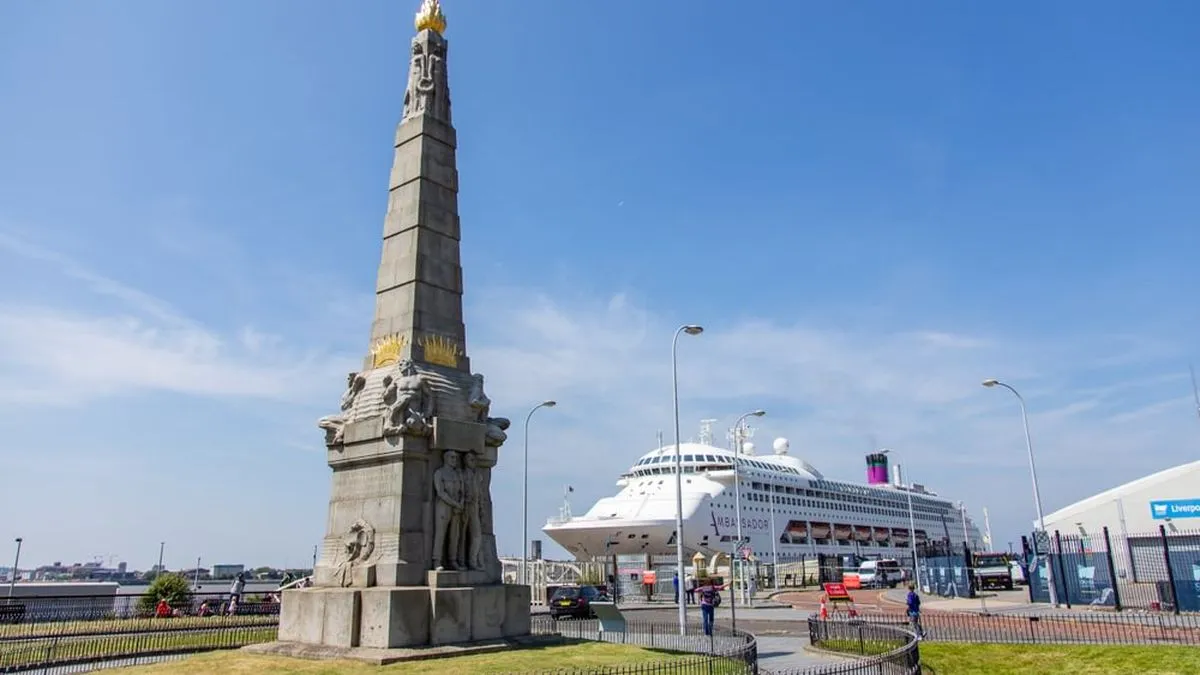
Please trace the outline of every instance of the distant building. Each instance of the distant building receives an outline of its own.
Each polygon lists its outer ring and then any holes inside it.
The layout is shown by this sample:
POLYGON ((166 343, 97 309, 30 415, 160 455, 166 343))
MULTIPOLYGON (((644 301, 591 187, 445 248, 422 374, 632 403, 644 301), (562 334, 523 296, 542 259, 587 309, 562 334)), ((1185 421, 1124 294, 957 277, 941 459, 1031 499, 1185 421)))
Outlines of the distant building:
POLYGON ((121 563, 117 568, 110 568, 102 566, 100 562, 78 563, 65 565, 61 562, 56 562, 51 565, 39 567, 31 572, 24 573, 35 581, 121 581, 128 577, 127 567, 125 563, 121 563))
POLYGON ((1156 533, 1161 525, 1168 534, 1189 530, 1200 531, 1200 460, 1164 470, 1111 489, 1065 507, 1045 516, 1045 528, 1050 534, 1058 530, 1061 534, 1088 537, 1101 536, 1102 528, 1107 527, 1111 537, 1156 533))
POLYGON ((212 578, 217 579, 233 578, 245 572, 245 565, 239 564, 225 564, 223 565, 213 565, 211 574, 212 578))

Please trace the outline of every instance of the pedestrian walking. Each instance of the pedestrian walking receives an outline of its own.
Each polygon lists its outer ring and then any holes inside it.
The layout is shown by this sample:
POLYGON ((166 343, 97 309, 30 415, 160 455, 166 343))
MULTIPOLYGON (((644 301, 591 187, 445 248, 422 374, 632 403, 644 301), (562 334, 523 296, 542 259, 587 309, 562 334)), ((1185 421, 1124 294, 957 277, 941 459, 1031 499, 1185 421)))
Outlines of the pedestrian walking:
POLYGON ((724 589, 727 585, 714 585, 711 578, 705 578, 699 590, 699 601, 703 623, 704 635, 712 636, 715 619, 715 608, 720 605, 721 600, 720 591, 724 589))
POLYGON ((695 604, 695 594, 697 587, 696 579, 690 574, 685 576, 686 586, 687 604, 695 604))
POLYGON ((920 618, 921 608, 920 610, 921 601, 914 584, 909 584, 908 588, 909 590, 906 600, 907 610, 907 615, 911 626, 918 639, 923 639, 924 633, 920 618))

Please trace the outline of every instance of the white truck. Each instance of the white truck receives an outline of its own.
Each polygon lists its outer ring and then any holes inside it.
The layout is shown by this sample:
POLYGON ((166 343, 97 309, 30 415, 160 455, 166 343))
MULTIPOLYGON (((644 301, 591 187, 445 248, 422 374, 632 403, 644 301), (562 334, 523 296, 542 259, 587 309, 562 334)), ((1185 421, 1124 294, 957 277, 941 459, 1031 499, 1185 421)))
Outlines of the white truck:
POLYGON ((975 553, 973 557, 974 567, 972 571, 977 589, 1000 588, 1007 590, 1013 590, 1014 583, 1007 554, 1001 553, 987 552, 983 553, 975 553))
POLYGON ((861 563, 858 572, 860 584, 865 588, 882 587, 895 588, 904 578, 904 572, 898 561, 893 559, 884 559, 880 560, 868 560, 861 563))

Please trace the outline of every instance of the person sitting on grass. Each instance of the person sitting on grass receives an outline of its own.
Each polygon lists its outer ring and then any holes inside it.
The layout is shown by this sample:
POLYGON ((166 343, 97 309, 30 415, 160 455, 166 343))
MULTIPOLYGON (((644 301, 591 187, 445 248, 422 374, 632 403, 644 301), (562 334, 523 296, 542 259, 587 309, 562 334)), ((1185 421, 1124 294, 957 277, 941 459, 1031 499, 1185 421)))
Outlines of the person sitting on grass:
POLYGON ((167 618, 172 616, 172 610, 165 598, 161 598, 156 606, 155 615, 158 618, 167 618))

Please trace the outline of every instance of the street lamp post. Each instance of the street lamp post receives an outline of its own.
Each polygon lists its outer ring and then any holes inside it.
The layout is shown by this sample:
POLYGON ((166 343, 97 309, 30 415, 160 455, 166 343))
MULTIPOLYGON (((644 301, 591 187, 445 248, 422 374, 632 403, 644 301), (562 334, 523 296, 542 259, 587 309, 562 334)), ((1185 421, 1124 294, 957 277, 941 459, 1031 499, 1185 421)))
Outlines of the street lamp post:
POLYGON ((163 572, 163 558, 165 547, 165 541, 160 543, 160 551, 158 559, 158 565, 157 565, 155 578, 163 572))
POLYGON ((676 597, 680 635, 686 636, 686 605, 684 601, 683 586, 684 560, 682 488, 682 458, 680 444, 679 400, 678 387, 677 346, 679 337, 683 332, 693 336, 703 333, 703 328, 698 325, 684 325, 677 328, 672 341, 672 366, 675 442, 676 513, 676 551, 677 573, 679 581, 679 592, 676 597))
MULTIPOLYGON (((743 445, 740 431, 740 427, 744 420, 750 416, 761 417, 765 415, 765 411, 760 409, 744 414, 738 418, 734 425, 735 459, 734 464, 736 533, 740 548, 743 544, 742 524, 740 496, 740 465, 742 461, 743 445)), ((731 561, 733 574, 743 598, 744 603, 746 600, 746 586, 744 577, 744 567, 741 563, 740 550, 731 561)))
POLYGON ((529 460, 529 424, 534 412, 544 407, 548 408, 556 406, 556 400, 547 400, 531 408, 526 418, 524 430, 524 454, 523 487, 522 497, 523 503, 522 538, 522 558, 520 570, 520 581, 521 585, 527 585, 527 564, 529 556, 528 521, 528 492, 529 460))
MULTIPOLYGON (((989 388, 999 386, 1009 390, 1018 400, 1020 407, 1030 467, 1037 516, 1039 528, 1044 535, 1046 531, 1042 506, 1039 489, 1026 407, 1024 399, 1016 389, 1009 385, 996 379, 987 379, 982 382, 983 386, 989 388)), ((1050 600, 1052 605, 1058 606, 1057 595, 1054 584, 1053 566, 1050 562, 1049 555, 1049 550, 1047 550, 1046 566, 1050 600)), ((1035 556, 1038 546, 1037 538, 1035 536, 1035 556)))
POLYGON ((770 533, 772 542, 771 546, 772 560, 772 583, 774 591, 778 591, 778 577, 777 544, 778 538, 776 535, 775 520, 776 516, 775 507, 775 491, 772 485, 770 505, 770 533))
MULTIPOLYGON (((911 480, 909 486, 901 485, 906 492, 910 524, 910 537, 909 535, 911 553, 913 558, 913 583, 920 587, 919 567, 916 544, 915 516, 912 498, 911 480)), ((883 449, 879 452, 886 454, 892 453, 890 449, 883 449)), ((903 469, 901 469, 901 483, 903 483, 903 469)))
POLYGON ((20 537, 15 538, 16 548, 16 553, 10 579, 10 583, 8 591, 8 597, 12 598, 14 593, 16 580, 18 575, 19 561, 23 538, 20 537))

